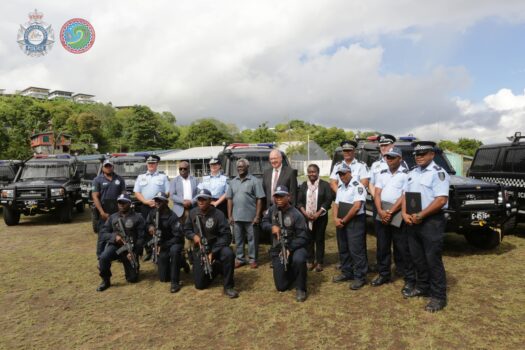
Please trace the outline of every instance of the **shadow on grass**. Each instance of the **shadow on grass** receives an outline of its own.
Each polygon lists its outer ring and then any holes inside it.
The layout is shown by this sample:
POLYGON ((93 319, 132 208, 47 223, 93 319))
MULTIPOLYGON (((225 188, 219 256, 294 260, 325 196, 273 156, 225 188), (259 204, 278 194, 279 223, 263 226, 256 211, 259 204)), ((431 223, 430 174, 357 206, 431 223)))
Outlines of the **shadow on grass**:
POLYGON ((62 223, 59 219, 57 212, 53 212, 42 214, 37 214, 33 216, 26 216, 22 214, 20 223, 18 225, 23 227, 38 226, 66 225, 72 225, 84 222, 90 221, 90 216, 88 212, 79 213, 74 210, 71 223, 62 223))
POLYGON ((496 256, 508 253, 517 248, 515 245, 503 239, 499 246, 493 249, 485 250, 475 247, 469 244, 463 236, 458 234, 452 233, 448 233, 445 237, 443 253, 443 256, 458 257, 473 256, 480 255, 485 256, 490 255, 494 255, 496 256))

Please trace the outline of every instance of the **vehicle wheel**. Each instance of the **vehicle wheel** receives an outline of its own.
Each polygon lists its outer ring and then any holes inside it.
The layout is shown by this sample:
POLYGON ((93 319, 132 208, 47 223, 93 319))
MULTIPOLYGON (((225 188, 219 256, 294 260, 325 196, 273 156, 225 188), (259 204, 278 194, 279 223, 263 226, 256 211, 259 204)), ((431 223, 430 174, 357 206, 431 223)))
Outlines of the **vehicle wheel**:
POLYGON ((83 213, 84 211, 84 202, 82 201, 75 205, 75 206, 78 213, 83 213))
POLYGON ((72 216, 73 206, 70 200, 71 199, 66 199, 65 203, 59 209, 59 213, 60 221, 63 223, 68 223, 72 221, 72 216))
POLYGON ((92 226, 94 233, 98 233, 99 219, 98 215, 95 215, 95 211, 97 211, 96 209, 92 209, 91 216, 92 226))
POLYGON ((483 249, 490 249, 494 248, 500 244, 500 234, 496 231, 488 227, 482 227, 484 228, 472 229, 464 232, 464 234, 468 243, 478 248, 483 249))
POLYGON ((16 211, 16 210, 9 207, 4 207, 3 209, 3 213, 4 221, 7 226, 11 226, 18 225, 20 220, 20 212, 16 211))

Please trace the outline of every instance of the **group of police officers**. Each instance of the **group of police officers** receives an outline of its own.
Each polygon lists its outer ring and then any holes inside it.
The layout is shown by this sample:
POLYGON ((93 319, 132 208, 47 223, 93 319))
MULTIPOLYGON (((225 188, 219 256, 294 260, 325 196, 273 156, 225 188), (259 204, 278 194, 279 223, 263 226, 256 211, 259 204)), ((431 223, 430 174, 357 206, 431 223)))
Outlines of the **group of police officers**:
MULTIPOLYGON (((403 276, 405 282, 401 292, 404 298, 429 297, 425 310, 433 312, 443 309, 447 304, 445 271, 442 259, 442 248, 446 221, 443 212, 448 203, 449 175, 433 161, 436 144, 430 141, 417 141, 412 144, 416 166, 410 170, 402 159, 402 151, 395 146, 396 137, 384 133, 378 137, 380 157, 370 168, 355 158, 357 143, 353 141, 341 141, 343 160, 335 165, 330 177, 330 185, 335 199, 332 211, 336 230, 339 258, 339 274, 332 278, 335 283, 350 281, 350 290, 358 290, 366 284, 366 275, 369 271, 366 244, 365 204, 367 193, 373 197, 375 230, 377 237, 377 276, 369 283, 375 287, 391 282, 391 261, 393 256, 397 273, 403 276)), ((151 154, 147 159, 147 172, 138 176, 134 188, 135 196, 141 203, 137 214, 131 206, 131 200, 125 189, 124 180, 113 171, 111 160, 104 160, 102 173, 93 180, 93 200, 100 217, 99 237, 97 243, 97 254, 102 282, 96 291, 103 291, 110 287, 111 261, 119 260, 123 263, 126 281, 138 282, 139 258, 145 250, 144 262, 151 257, 158 266, 159 281, 170 282, 170 292, 175 293, 181 289, 180 270, 191 272, 184 253, 185 241, 191 242, 191 250, 188 256, 196 289, 205 289, 219 273, 223 276, 224 294, 231 299, 240 296, 234 287, 235 254, 231 248, 232 234, 227 216, 226 195, 228 178, 220 173, 220 161, 211 159, 213 173, 203 178, 185 214, 178 215, 168 207, 170 184, 168 177, 157 169, 160 157, 151 154)), ((281 184, 271 189, 271 204, 264 213, 261 223, 262 230, 272 234, 273 241, 270 253, 275 286, 278 291, 285 291, 295 285, 297 302, 306 301, 308 246, 311 239, 305 216, 295 206, 295 192, 281 184)))

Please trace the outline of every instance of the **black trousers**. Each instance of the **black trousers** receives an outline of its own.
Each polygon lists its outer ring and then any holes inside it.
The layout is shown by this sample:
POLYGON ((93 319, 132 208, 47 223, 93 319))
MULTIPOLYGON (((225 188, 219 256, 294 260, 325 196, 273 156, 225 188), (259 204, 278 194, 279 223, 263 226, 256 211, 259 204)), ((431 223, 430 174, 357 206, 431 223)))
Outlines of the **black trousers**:
POLYGON ((374 220, 378 223, 376 225, 377 247, 377 257, 378 271, 381 276, 391 278, 391 263, 392 257, 391 250, 392 242, 394 249, 394 258, 396 250, 401 256, 400 261, 396 261, 396 267, 402 274, 403 272, 404 280, 408 283, 415 283, 415 271, 410 254, 408 243, 408 235, 403 225, 399 228, 391 225, 383 225, 379 220, 374 220))
POLYGON ((308 255, 306 248, 300 248, 290 253, 288 260, 287 271, 284 270, 284 265, 281 263, 279 254, 272 254, 272 258, 273 274, 275 286, 278 291, 286 291, 295 283, 296 289, 306 291, 307 275, 307 268, 306 264, 308 255))
POLYGON ((312 226, 312 230, 308 230, 310 237, 310 242, 308 246, 308 262, 311 263, 316 262, 320 264, 324 264, 325 246, 325 233, 328 221, 328 215, 326 214, 320 217, 315 221, 314 221, 312 226))
POLYGON ((421 290, 430 292, 430 296, 442 300, 446 300, 446 274, 442 259, 442 253, 446 220, 442 212, 422 220, 424 221, 420 224, 411 226, 407 225, 408 241, 411 256, 417 272, 416 285, 421 290))
POLYGON ((364 213, 355 217, 342 228, 336 230, 342 274, 350 278, 361 280, 365 280, 368 269, 368 264, 366 250, 366 234, 365 230, 366 218, 364 213))
POLYGON ((96 251, 97 258, 101 258, 100 257, 106 246, 107 242, 107 240, 103 238, 101 231, 103 231, 100 229, 104 226, 105 222, 105 221, 101 219, 99 219, 98 226, 97 240, 96 251))
MULTIPOLYGON (((123 263, 126 281, 133 283, 138 282, 138 272, 134 270, 131 266, 131 264, 126 255, 125 252, 120 254, 120 255, 116 253, 119 247, 112 244, 107 244, 99 259, 99 275, 103 278, 108 279, 112 276, 111 269, 111 265, 112 261, 118 260, 123 263)), ((134 253, 137 254, 137 252, 134 253)))
POLYGON ((178 284, 180 280, 180 270, 183 266, 182 253, 184 245, 182 243, 178 244, 174 244, 168 247, 161 247, 158 257, 158 266, 159 280, 162 282, 167 282, 171 281, 173 285, 174 284, 178 284))
POLYGON ((198 289, 206 289, 218 274, 223 274, 223 283, 224 289, 234 288, 234 265, 235 255, 230 247, 222 247, 218 252, 213 254, 212 271, 212 278, 205 274, 203 266, 201 265, 200 256, 200 252, 198 249, 194 248, 192 255, 193 259, 193 272, 195 288, 198 289))
MULTIPOLYGON (((144 220, 145 221, 146 221, 149 214, 153 209, 153 208, 143 204, 139 206, 138 207, 138 211, 142 216, 144 220)), ((147 253, 151 253, 152 251, 152 247, 147 246, 148 241, 148 237, 149 238, 153 237, 148 233, 148 228, 146 224, 144 235, 144 237, 147 237, 144 245, 144 249, 147 253)), ((142 256, 142 250, 139 255, 142 256)))

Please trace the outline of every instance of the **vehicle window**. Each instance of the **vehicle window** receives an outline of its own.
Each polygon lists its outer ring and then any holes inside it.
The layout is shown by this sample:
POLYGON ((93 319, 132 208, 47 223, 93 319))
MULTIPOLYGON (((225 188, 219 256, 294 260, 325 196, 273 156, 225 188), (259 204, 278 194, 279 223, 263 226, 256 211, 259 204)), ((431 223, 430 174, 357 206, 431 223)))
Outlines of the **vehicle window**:
POLYGON ((471 170, 476 171, 488 171, 493 169, 497 160, 499 153, 499 148, 487 148, 485 149, 479 149, 475 157, 471 166, 471 170))
POLYGON ((525 172, 525 148, 518 148, 516 149, 509 149, 505 157, 505 160, 503 168, 504 171, 517 172, 525 172))
POLYGON ((15 175, 10 166, 0 166, 0 180, 3 181, 11 181, 14 177, 15 175))
POLYGON ((84 176, 85 179, 92 180, 97 176, 100 165, 99 163, 89 163, 87 164, 86 165, 86 172, 84 176))
POLYGON ((145 162, 125 162, 117 163, 117 161, 114 165, 114 170, 118 175, 128 177, 135 177, 147 171, 147 166, 145 162))
POLYGON ((23 169, 20 179, 23 180, 33 179, 50 178, 68 178, 71 174, 72 169, 66 164, 27 164, 23 169))

